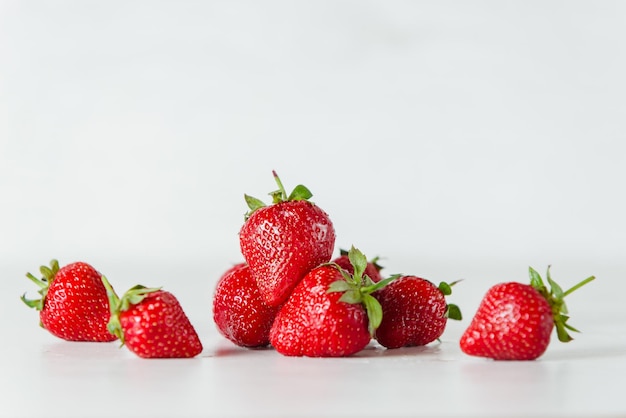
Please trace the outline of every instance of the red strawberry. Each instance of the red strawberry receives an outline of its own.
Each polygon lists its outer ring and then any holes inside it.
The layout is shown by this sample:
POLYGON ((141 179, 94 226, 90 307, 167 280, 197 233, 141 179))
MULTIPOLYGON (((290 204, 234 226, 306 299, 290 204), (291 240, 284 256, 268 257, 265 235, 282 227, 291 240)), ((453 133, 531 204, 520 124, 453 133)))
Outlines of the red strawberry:
POLYGON ((117 339, 106 330, 110 312, 106 291, 101 281, 101 274, 88 264, 83 262, 76 262, 60 268, 57 260, 52 260, 49 267, 43 266, 39 269, 44 277, 40 280, 28 272, 27 277, 39 286, 41 298, 37 300, 28 300, 24 294, 21 298, 25 304, 40 311, 40 324, 51 333, 60 338, 71 341, 85 341, 106 342, 117 339))
MULTIPOLYGON (((377 257, 369 261, 365 270, 364 274, 370 277, 372 281, 376 283, 382 280, 382 276, 380 272, 383 268, 378 263, 378 257, 377 257)), ((341 249, 340 252, 340 256, 331 261, 335 263, 352 274, 355 272, 348 256, 348 251, 341 249)))
POLYGON ((242 253, 251 270, 253 276, 266 303, 271 306, 279 306, 286 300, 298 282, 312 269, 330 260, 334 249, 335 235, 333 224, 326 213, 308 200, 313 194, 305 187, 299 184, 288 197, 278 176, 272 172, 280 190, 271 193, 274 203, 268 207, 260 200, 244 195, 250 209, 245 222, 240 231, 240 244, 242 253))
POLYGON ((541 356, 548 347, 552 330, 556 326, 558 339, 564 343, 573 340, 566 330, 578 331, 566 323, 568 319, 564 297, 585 284, 595 279, 593 275, 565 292, 550 278, 550 267, 548 267, 547 280, 552 288, 548 291, 540 275, 530 267, 529 272, 531 281, 530 285, 512 282, 498 284, 490 288, 483 299, 472 321, 460 339, 460 347, 466 354, 500 360, 533 360, 541 356))
POLYGON ((122 344, 127 346, 133 353, 143 358, 187 358, 196 356, 202 351, 203 347, 196 332, 175 296, 170 293, 159 288, 148 288, 138 285, 130 289, 119 299, 107 280, 103 275, 102 280, 106 288, 111 307, 111 317, 108 327, 110 332, 120 338, 122 344))
POLYGON ((245 347, 262 347, 269 345, 269 331, 279 308, 268 306, 262 299, 255 280, 251 276, 249 267, 244 264, 239 264, 225 273, 218 282, 216 288, 213 299, 213 318, 216 325, 221 334, 237 345, 245 347))
POLYGON ((367 260, 358 250, 352 249, 350 257, 354 262, 354 276, 334 264, 325 264, 312 270, 300 281, 287 301, 278 313, 270 332, 270 342, 279 353, 290 356, 329 357, 348 356, 358 352, 367 346, 375 329, 380 322, 382 313, 380 305, 371 293, 385 285, 391 278, 375 284, 363 276, 367 260))
POLYGON ((448 318, 461 320, 461 313, 458 306, 446 303, 445 296, 451 294, 451 286, 456 283, 449 284, 442 282, 438 287, 429 281, 415 276, 403 276, 394 281, 384 288, 378 291, 375 295, 382 307, 383 317, 382 321, 376 332, 376 339, 382 345, 388 348, 394 348, 425 345, 437 339, 443 334, 448 318))

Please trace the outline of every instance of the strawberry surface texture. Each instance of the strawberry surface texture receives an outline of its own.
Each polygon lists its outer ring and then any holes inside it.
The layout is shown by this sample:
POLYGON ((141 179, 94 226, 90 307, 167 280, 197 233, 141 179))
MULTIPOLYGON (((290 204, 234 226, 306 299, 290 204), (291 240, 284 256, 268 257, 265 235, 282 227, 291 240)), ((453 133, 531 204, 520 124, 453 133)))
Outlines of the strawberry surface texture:
POLYGON ((272 345, 279 353, 289 356, 332 357, 348 356, 358 352, 365 348, 371 339, 368 329, 368 319, 366 311, 362 305, 338 301, 342 295, 338 292, 328 293, 330 284, 342 279, 342 275, 335 266, 323 266, 310 271, 298 285, 278 314, 270 332, 270 340, 272 345))
POLYGON ((269 332, 275 317, 278 311, 278 307, 272 307, 266 304, 261 296, 256 282, 251 276, 249 267, 242 263, 228 270, 218 281, 213 298, 213 319, 220 333, 238 346, 247 347, 263 347, 269 345, 269 332))
POLYGON ((107 331, 110 312, 106 290, 101 281, 101 274, 92 266, 84 262, 75 262, 60 268, 57 260, 52 260, 50 267, 42 266, 41 271, 43 278, 39 280, 29 273, 27 277, 39 286, 41 298, 36 300, 30 300, 22 295, 22 300, 29 306, 39 310, 41 326, 57 337, 70 341, 110 342, 118 338, 107 331))
POLYGON ((141 285, 137 285, 130 289, 120 298, 115 292, 107 279, 103 275, 102 280, 106 289, 111 308, 111 316, 108 326, 110 332, 120 338, 121 342, 132 352, 141 358, 187 358, 194 357, 201 353, 203 346, 194 328, 182 308, 178 300, 172 293, 156 288, 147 288, 141 285))
POLYGON ((245 195, 250 210, 239 233, 241 252, 251 271, 252 276, 256 281, 261 295, 266 303, 271 306, 278 306, 285 302, 296 285, 310 270, 331 259, 335 243, 335 232, 334 227, 327 213, 308 200, 312 195, 308 189, 300 184, 288 196, 278 176, 274 173, 275 180, 280 189, 272 193, 273 203, 267 206, 259 200, 245 195))
POLYGON ((566 291, 553 281, 548 267, 546 278, 551 288, 548 289, 540 275, 533 269, 529 267, 530 284, 511 282, 500 283, 491 287, 484 296, 472 321, 460 339, 460 347, 464 353, 474 356, 485 357, 497 360, 534 360, 543 355, 549 346, 552 330, 556 328, 559 341, 568 343, 572 338, 568 331, 579 332, 567 323, 569 316, 564 300, 565 296, 596 278, 593 275, 566 291))

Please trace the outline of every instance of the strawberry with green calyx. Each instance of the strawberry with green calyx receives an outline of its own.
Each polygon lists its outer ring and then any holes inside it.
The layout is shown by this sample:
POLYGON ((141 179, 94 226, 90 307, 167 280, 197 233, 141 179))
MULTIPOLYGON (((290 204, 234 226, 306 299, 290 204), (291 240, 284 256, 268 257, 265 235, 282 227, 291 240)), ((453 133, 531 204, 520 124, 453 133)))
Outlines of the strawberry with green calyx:
POLYGON ((102 282, 106 288, 111 308, 111 316, 108 327, 110 333, 120 338, 120 342, 141 358, 189 358, 198 355, 202 350, 202 344, 196 332, 175 296, 169 292, 156 288, 148 288, 138 285, 130 289, 120 298, 116 294, 107 279, 103 275, 102 282))
POLYGON ((558 339, 563 343, 573 340, 568 331, 579 332, 567 323, 569 315, 563 298, 596 278, 592 275, 566 291, 553 281, 548 267, 546 278, 550 287, 549 291, 541 277, 534 269, 529 268, 530 284, 525 284, 514 282, 501 283, 490 288, 484 297, 470 325, 461 337, 460 344, 462 351, 469 355, 484 357, 500 360, 533 360, 541 356, 548 347, 552 330, 556 327, 558 339))
POLYGON ((273 172, 274 177, 279 189, 271 193, 273 203, 268 206, 258 199, 245 195, 245 199, 250 209, 239 233, 241 251, 259 288, 262 297, 269 306, 280 306, 288 297, 298 282, 312 269, 331 260, 335 242, 335 231, 329 216, 321 208, 307 200, 313 195, 305 186, 299 185, 288 195, 278 176, 273 172))
POLYGON ((82 262, 75 262, 60 268, 58 260, 52 260, 49 266, 41 266, 40 271, 43 277, 39 279, 28 272, 26 276, 39 287, 40 299, 27 299, 25 294, 20 298, 26 305, 39 311, 41 326, 57 337, 70 341, 108 342, 117 339, 107 331, 107 324, 110 313, 106 291, 101 281, 101 274, 89 264, 82 262))
POLYGON ((379 291, 375 295, 381 304, 383 312, 383 320, 376 332, 376 340, 383 346, 390 349, 404 347, 426 345, 440 338, 446 327, 448 319, 460 320, 462 318, 460 309, 456 305, 447 303, 445 297, 451 294, 453 285, 458 282, 447 283, 442 281, 438 286, 427 280, 416 276, 404 275, 379 291))
MULTIPOLYGON (((378 264, 379 257, 376 257, 368 261, 364 274, 370 277, 373 282, 380 282, 383 278, 381 274, 382 266, 378 264)), ((344 269, 351 273, 354 273, 353 267, 348 255, 349 251, 340 248, 340 256, 332 260, 332 262, 337 264, 344 269)))
POLYGON ((367 346, 382 318, 382 310, 379 303, 372 294, 394 280, 395 276, 376 283, 363 274, 368 261, 363 254, 353 248, 350 252, 350 258, 353 263, 354 275, 332 263, 326 263, 312 270, 300 281, 287 301, 279 311, 270 331, 270 342, 279 353, 289 356, 332 357, 349 356, 358 352, 367 346))

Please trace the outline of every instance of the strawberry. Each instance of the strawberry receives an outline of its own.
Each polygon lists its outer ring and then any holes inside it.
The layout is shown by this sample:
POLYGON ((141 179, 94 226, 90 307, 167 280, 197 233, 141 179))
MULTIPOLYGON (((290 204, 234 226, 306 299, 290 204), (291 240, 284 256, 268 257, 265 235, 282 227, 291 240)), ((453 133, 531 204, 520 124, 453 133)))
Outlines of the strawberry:
POLYGON ((375 339, 383 346, 390 349, 411 346, 420 346, 425 345, 437 339, 443 334, 448 318, 461 320, 461 313, 458 306, 446 303, 445 296, 451 294, 451 286, 456 283, 449 284, 442 282, 438 287, 428 280, 414 276, 402 276, 375 294, 381 305, 383 314, 382 322, 376 331, 375 339))
POLYGON ((468 328, 461 337, 460 346, 463 352, 469 355, 490 358, 497 360, 533 360, 541 356, 548 347, 552 330, 556 327, 558 339, 564 343, 573 340, 566 330, 579 332, 567 323, 568 317, 564 297, 585 284, 595 279, 593 275, 564 292, 559 285, 553 281, 550 275, 550 267, 548 267, 547 280, 552 289, 548 290, 539 274, 533 269, 529 267, 530 284, 511 282, 497 284, 488 290, 468 328))
MULTIPOLYGON (((378 257, 377 257, 368 262, 364 274, 370 277, 371 280, 376 283, 382 280, 382 276, 380 272, 383 267, 378 264, 378 257)), ((340 256, 332 260, 333 263, 335 263, 352 274, 355 272, 348 256, 348 251, 341 249, 340 252, 340 256)))
POLYGON ((26 305, 39 311, 41 326, 57 337, 70 341, 83 341, 106 342, 117 339, 107 331, 107 323, 109 319, 109 306, 106 291, 101 281, 101 274, 90 265, 83 262, 72 263, 60 268, 57 260, 52 260, 49 267, 41 266, 40 270, 44 278, 39 279, 27 272, 27 277, 39 287, 40 299, 34 300, 27 299, 24 294, 21 298, 26 305))
POLYGON ((371 294, 386 285, 392 278, 375 283, 363 275, 367 262, 365 256, 354 248, 349 253, 356 273, 351 274, 335 264, 324 264, 310 271, 297 285, 290 297, 278 313, 270 331, 270 342, 279 353, 289 356, 332 357, 349 356, 358 352, 366 347, 381 319, 382 311, 379 303, 371 294))
POLYGON ((256 282, 252 277, 248 266, 243 263, 235 266, 227 271, 220 279, 217 284, 213 299, 213 319, 220 333, 236 345, 244 347, 263 347, 269 345, 269 331, 279 308, 268 306, 263 300, 258 289, 256 282))
POLYGON ((197 356, 203 349, 201 342, 196 332, 175 296, 169 292, 156 288, 148 288, 138 285, 130 289, 120 298, 115 293, 105 276, 101 279, 106 289, 111 309, 111 318, 108 324, 109 331, 114 335, 135 354, 143 358, 187 358, 197 356))
POLYGON ((316 205, 307 200, 313 195, 304 185, 298 185, 288 196, 278 176, 273 172, 274 178, 280 189, 269 194, 273 197, 273 205, 267 206, 258 199, 245 195, 245 199, 250 209, 239 234, 241 251, 259 288, 261 295, 267 304, 275 307, 281 305, 288 297, 298 282, 312 269, 330 260, 334 249, 335 233, 333 225, 328 215, 316 205))

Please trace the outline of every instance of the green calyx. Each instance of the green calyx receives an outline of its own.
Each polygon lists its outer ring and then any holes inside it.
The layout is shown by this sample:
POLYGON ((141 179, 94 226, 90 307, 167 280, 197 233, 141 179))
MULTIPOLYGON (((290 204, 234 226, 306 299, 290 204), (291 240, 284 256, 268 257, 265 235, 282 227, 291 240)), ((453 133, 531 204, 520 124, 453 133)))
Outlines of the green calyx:
MULTIPOLYGON (((308 201, 313 196, 309 189, 303 185, 297 185, 289 195, 287 193, 280 179, 275 171, 272 171, 273 176, 278 186, 278 190, 273 191, 268 194, 272 197, 272 203, 275 204, 290 201, 296 201, 303 200, 308 201)), ((244 194, 244 198, 250 210, 245 215, 246 221, 252 214, 252 213, 261 208, 267 206, 264 202, 257 198, 244 194)))
POLYGON ((574 291, 595 279, 595 276, 591 276, 565 291, 555 282, 552 279, 550 273, 550 265, 547 269, 546 279, 550 287, 549 291, 544 283, 540 275, 531 267, 529 267, 530 284, 534 288, 546 299, 551 307, 558 338, 560 342, 568 342, 574 340, 567 331, 581 332, 566 323, 569 319, 568 310, 564 298, 574 291))
MULTIPOLYGON (((384 267, 377 262, 381 259, 377 256, 368 261, 370 262, 379 273, 384 267)), ((349 253, 349 251, 344 249, 340 248, 340 255, 343 256, 347 256, 349 253)))
POLYGON ((372 337, 382 320, 383 315, 382 308, 379 302, 372 294, 376 291, 383 288, 392 281, 401 276, 399 275, 394 275, 377 283, 373 282, 369 276, 364 274, 368 261, 364 254, 353 246, 348 252, 348 256, 355 272, 351 274, 333 262, 328 264, 333 265, 341 272, 343 279, 331 283, 327 291, 328 293, 339 292, 343 293, 338 301, 353 304, 362 304, 367 312, 368 320, 368 330, 372 337))
MULTIPOLYGON (((457 305, 453 304, 447 304, 446 310, 444 316, 447 318, 455 320, 462 320, 462 314, 460 309, 457 305)), ((456 284, 462 280, 458 280, 450 283, 441 282, 438 287, 441 292, 442 292, 444 296, 448 296, 452 294, 452 287, 456 284)))
POLYGON ((122 345, 124 344, 124 335, 119 316, 120 313, 126 311, 131 307, 141 302, 148 294, 153 293, 161 289, 162 288, 148 288, 141 285, 137 285, 128 290, 122 297, 118 297, 111 285, 105 276, 103 275, 101 279, 106 290, 110 308, 111 315, 107 327, 109 332, 119 338, 122 345))
POLYGON ((44 304, 50 284, 51 284, 59 270, 59 262, 54 258, 50 263, 50 267, 41 265, 40 272, 43 276, 40 280, 30 273, 26 273, 26 277, 38 286, 39 288, 38 292, 41 297, 38 299, 27 299, 25 294, 21 295, 21 299, 26 305, 39 311, 43 309, 44 304))

